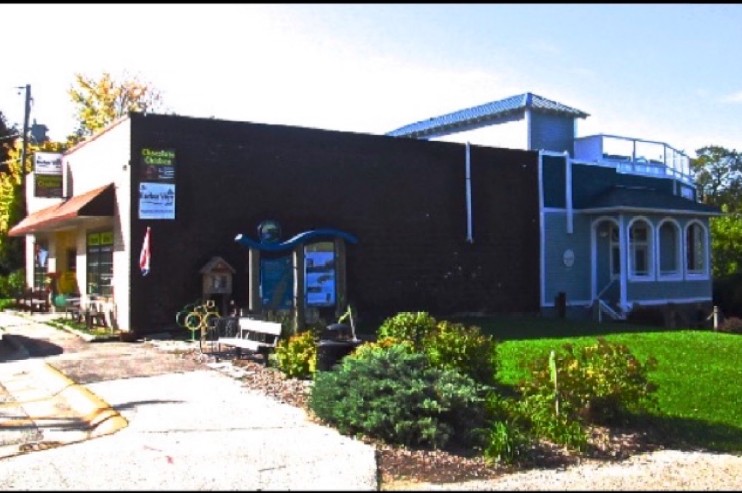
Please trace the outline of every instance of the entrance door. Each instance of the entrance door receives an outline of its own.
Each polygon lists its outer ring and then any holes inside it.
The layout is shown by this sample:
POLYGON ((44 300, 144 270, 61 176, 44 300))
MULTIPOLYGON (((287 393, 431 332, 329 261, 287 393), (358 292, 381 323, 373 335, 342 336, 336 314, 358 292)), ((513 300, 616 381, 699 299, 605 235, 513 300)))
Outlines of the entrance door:
POLYGON ((593 299, 599 298, 611 304, 617 304, 620 298, 620 249, 618 224, 613 218, 601 218, 593 223, 593 263, 592 268, 593 284, 592 295, 593 299))

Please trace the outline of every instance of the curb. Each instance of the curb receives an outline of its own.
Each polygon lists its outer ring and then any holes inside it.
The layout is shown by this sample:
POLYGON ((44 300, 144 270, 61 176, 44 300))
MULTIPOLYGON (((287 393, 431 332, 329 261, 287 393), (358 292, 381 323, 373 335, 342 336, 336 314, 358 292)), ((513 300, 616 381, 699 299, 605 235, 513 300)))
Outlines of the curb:
POLYGON ((49 363, 45 363, 47 377, 52 381, 52 385, 63 388, 58 394, 63 396, 72 408, 83 416, 83 420, 88 424, 89 429, 88 436, 93 438, 114 433, 128 426, 128 421, 115 410, 106 402, 87 388, 75 382, 49 363))

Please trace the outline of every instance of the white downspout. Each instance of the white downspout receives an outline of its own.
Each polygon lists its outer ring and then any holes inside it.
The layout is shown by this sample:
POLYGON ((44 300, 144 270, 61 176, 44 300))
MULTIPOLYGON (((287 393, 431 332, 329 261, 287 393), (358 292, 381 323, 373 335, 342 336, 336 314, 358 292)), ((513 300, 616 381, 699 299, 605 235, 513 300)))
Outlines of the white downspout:
POLYGON ((540 265, 539 269, 540 283, 540 307, 544 309, 546 297, 545 274, 546 265, 545 254, 545 228, 544 223, 545 219, 544 212, 544 196, 543 173, 543 160, 544 150, 538 150, 538 189, 539 211, 539 248, 540 246, 539 259, 540 265))
POLYGON ((466 190, 466 202, 467 224, 467 236, 466 241, 473 244, 472 221, 471 187, 471 170, 470 147, 470 143, 466 141, 465 152, 465 158, 466 176, 465 180, 466 190))
POLYGON ((566 207, 567 231, 568 235, 573 233, 573 217, 572 184, 572 162, 568 151, 564 151, 565 167, 565 201, 566 207))
POLYGON ((624 311, 627 309, 627 281, 629 264, 628 266, 629 243, 628 232, 626 229, 626 223, 624 215, 620 213, 619 218, 619 242, 620 264, 620 305, 624 311))

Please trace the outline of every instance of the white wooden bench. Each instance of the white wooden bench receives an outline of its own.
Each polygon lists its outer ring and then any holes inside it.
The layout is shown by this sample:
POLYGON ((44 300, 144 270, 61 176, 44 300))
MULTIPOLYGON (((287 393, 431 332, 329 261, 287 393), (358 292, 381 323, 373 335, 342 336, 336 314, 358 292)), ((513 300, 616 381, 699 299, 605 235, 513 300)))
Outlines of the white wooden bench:
POLYGON ((277 322, 271 322, 252 319, 248 317, 238 317, 238 329, 231 332, 228 337, 220 333, 216 340, 216 344, 235 348, 237 358, 241 357, 244 349, 248 354, 259 354, 263 355, 263 362, 267 363, 268 354, 276 347, 281 334, 282 324, 277 322))

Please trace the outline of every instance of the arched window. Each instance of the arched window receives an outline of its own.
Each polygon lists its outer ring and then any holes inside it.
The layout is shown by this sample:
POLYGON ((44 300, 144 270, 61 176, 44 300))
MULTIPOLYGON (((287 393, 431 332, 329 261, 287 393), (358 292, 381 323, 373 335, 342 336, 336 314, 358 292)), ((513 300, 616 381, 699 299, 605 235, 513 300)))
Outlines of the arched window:
POLYGON ((653 270, 652 241, 652 231, 650 225, 646 220, 638 219, 629 224, 629 273, 631 277, 638 278, 651 278, 653 270))
POLYGON ((609 228, 610 248, 609 252, 610 256, 611 275, 611 279, 619 279, 621 271, 620 257, 619 234, 618 226, 612 223, 607 227, 609 228))
POLYGON ((705 228, 698 221, 693 221, 687 225, 685 242, 686 250, 686 274, 693 276, 708 276, 707 247, 707 237, 705 228))
POLYGON ((661 224, 658 230, 658 253, 659 275, 665 277, 680 276, 680 228, 674 221, 668 220, 664 220, 661 224))

